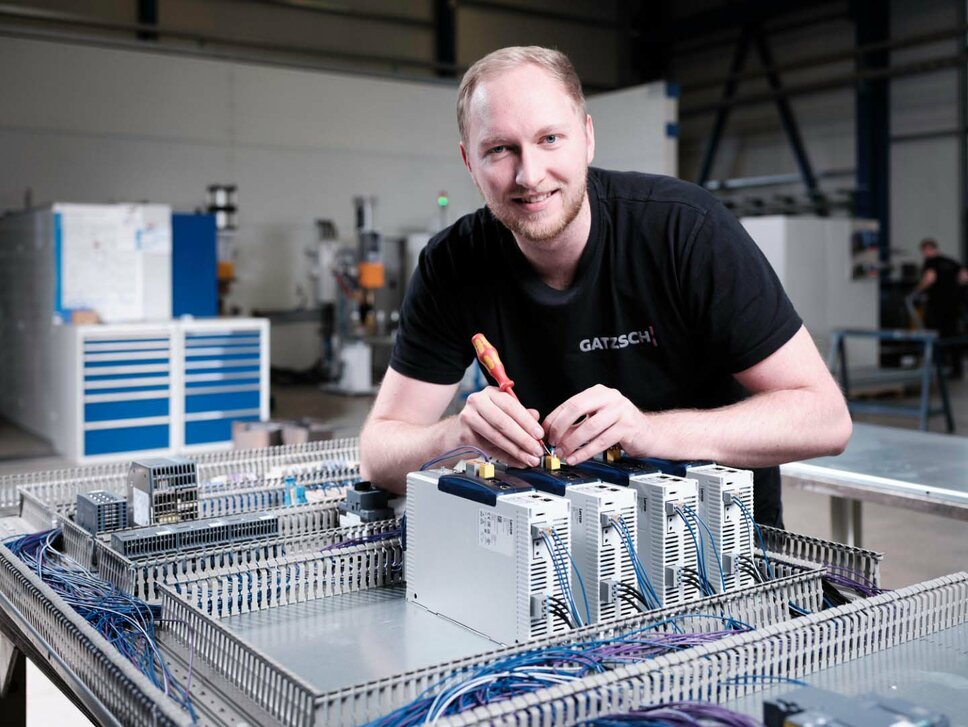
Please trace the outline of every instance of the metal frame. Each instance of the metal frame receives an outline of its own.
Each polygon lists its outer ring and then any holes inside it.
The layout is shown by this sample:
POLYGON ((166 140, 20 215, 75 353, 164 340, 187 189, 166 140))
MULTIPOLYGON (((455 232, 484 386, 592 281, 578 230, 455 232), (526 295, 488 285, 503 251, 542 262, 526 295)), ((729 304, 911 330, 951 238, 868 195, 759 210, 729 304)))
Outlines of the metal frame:
MULTIPOLYGON (((881 554, 764 527, 765 546, 777 579, 674 607, 610 621, 332 691, 319 691, 278 661, 259 652, 216 618, 395 585, 402 579, 402 550, 399 538, 319 552, 331 544, 400 527, 399 520, 318 531, 339 518, 336 502, 281 508, 281 535, 269 541, 214 548, 134 562, 111 551, 103 541, 74 526, 62 512, 64 502, 47 502, 29 489, 23 492, 23 516, 31 527, 63 526, 67 552, 96 564, 100 576, 159 602, 166 620, 158 641, 183 674, 193 658, 208 701, 221 699, 233 712, 296 727, 324 724, 353 724, 379 716, 408 702, 444 678, 466 674, 496 659, 535 648, 617 636, 679 616, 685 629, 703 633, 719 626, 714 620, 688 617, 690 613, 724 613, 756 626, 756 631, 608 672, 520 698, 475 709, 444 723, 569 724, 655 699, 696 698, 720 701, 755 691, 758 687, 724 683, 732 676, 751 674, 803 675, 830 663, 869 653, 968 620, 968 574, 960 574, 820 613, 824 564, 853 568, 877 584, 881 554), (788 618, 791 602, 815 614, 793 621, 788 618)), ((187 717, 120 656, 87 623, 80 623, 97 638, 77 649, 58 632, 46 637, 47 649, 67 650, 65 674, 81 676, 96 714, 116 715, 125 723, 186 724, 187 717), (122 676, 94 674, 87 661, 92 650, 102 649, 101 662, 121 661, 122 676), (149 710, 173 711, 168 722, 149 710)), ((0 550, 0 606, 43 622, 80 620, 65 604, 51 603, 49 589, 5 548, 0 550)), ((218 709, 205 713, 218 722, 218 709)))
POLYGON ((389 520, 341 528, 334 528, 312 533, 248 543, 235 544, 203 549, 188 553, 173 553, 137 560, 129 558, 99 543, 98 574, 123 590, 149 602, 156 602, 160 599, 159 586, 184 583, 192 579, 220 577, 238 573, 240 568, 266 566, 288 556, 304 556, 341 542, 398 529, 400 520, 389 520))
MULTIPOLYGON (((71 513, 77 493, 100 489, 124 495, 130 459, 122 459, 114 462, 98 463, 57 470, 0 476, 0 515, 16 514, 20 506, 20 489, 29 492, 60 512, 71 513)), ((319 462, 321 455, 328 455, 327 459, 343 459, 345 464, 358 472, 359 442, 357 437, 264 448, 195 453, 190 458, 197 463, 199 481, 204 483, 217 476, 243 471, 254 474, 254 486, 261 486, 259 478, 267 476, 273 468, 282 468, 319 462)))
POLYGON ((874 585, 880 587, 880 564, 884 554, 875 551, 832 542, 767 526, 760 526, 767 552, 772 556, 777 555, 792 558, 822 566, 831 565, 849 569, 858 572, 874 585))
POLYGON ((762 690, 765 685, 751 681, 748 676, 801 678, 819 670, 877 652, 968 622, 968 573, 959 573, 852 603, 831 610, 734 636, 713 644, 678 652, 496 704, 487 705, 438 722, 442 725, 569 725, 611 714, 627 712, 640 706, 682 700, 724 702, 762 690))
MULTIPOLYGON (((918 417, 920 431, 927 431, 929 418, 944 414, 948 433, 953 433, 955 428, 950 401, 940 356, 936 356, 935 348, 942 343, 934 331, 840 329, 831 331, 831 341, 827 361, 828 368, 839 381, 850 411, 918 417), (916 372, 921 385, 920 402, 917 407, 881 404, 858 401, 851 397, 851 382, 847 363, 846 338, 870 338, 882 341, 911 342, 923 345, 922 365, 916 372), (937 385, 941 403, 941 408, 931 408, 931 387, 933 382, 937 385)), ((910 372, 900 371, 903 381, 913 380, 910 372)), ((957 345, 964 343, 960 338, 947 340, 957 345)))

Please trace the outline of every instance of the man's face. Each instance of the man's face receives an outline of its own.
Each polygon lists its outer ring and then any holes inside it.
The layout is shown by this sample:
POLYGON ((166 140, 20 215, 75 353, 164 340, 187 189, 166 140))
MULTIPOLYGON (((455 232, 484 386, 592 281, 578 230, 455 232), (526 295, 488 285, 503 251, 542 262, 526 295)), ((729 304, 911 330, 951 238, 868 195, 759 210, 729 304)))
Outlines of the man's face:
POLYGON ((578 214, 585 199, 587 170, 594 153, 594 136, 590 117, 584 116, 561 84, 541 68, 529 64, 481 82, 473 93, 467 108, 466 139, 461 145, 462 158, 487 205, 495 216, 518 237, 537 242, 551 241, 561 235, 578 214))

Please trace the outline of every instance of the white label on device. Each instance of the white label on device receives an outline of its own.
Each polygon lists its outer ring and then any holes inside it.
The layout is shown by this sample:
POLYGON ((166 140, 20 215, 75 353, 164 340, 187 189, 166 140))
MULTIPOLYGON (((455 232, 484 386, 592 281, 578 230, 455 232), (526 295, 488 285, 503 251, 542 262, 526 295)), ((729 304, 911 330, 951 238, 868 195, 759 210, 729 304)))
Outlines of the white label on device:
POLYGON ((481 508, 479 512, 479 545, 495 552, 512 557, 514 536, 513 531, 513 520, 503 515, 496 513, 489 509, 481 508))

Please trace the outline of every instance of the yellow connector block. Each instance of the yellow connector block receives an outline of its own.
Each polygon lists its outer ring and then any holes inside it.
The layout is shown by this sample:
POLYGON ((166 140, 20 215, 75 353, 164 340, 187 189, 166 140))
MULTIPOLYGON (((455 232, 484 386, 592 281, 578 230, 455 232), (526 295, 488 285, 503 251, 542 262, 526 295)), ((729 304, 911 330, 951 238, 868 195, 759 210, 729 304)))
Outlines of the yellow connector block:
POLYGON ((617 445, 611 447, 604 452, 604 461, 609 463, 614 462, 621 458, 623 453, 621 447, 617 445))
POLYGON ((495 469, 493 464, 480 459, 469 460, 465 464, 465 471, 484 479, 492 479, 495 475, 495 469))
POLYGON ((541 468, 551 471, 555 471, 560 469, 561 465, 560 459, 554 455, 544 454, 541 458, 541 468))

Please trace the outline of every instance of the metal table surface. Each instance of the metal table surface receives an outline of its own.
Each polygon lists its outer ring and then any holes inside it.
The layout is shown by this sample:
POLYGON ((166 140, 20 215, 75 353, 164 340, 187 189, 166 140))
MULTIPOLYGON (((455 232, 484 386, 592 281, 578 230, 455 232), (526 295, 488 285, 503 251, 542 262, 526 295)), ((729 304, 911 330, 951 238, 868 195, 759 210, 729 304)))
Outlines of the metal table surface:
POLYGON ((832 539, 845 544, 860 545, 862 540, 861 501, 869 501, 968 521, 968 438, 867 424, 855 424, 852 438, 841 456, 824 457, 781 465, 783 483, 831 496, 832 539))
POLYGON ((499 648, 500 644, 405 600, 405 586, 400 585, 341 595, 223 618, 221 622, 254 647, 270 656, 315 687, 324 691, 335 690, 499 648))
MULTIPOLYGON (((842 664, 824 669, 802 678, 809 686, 849 695, 858 696, 873 693, 886 697, 902 699, 931 708, 948 716, 951 725, 968 725, 968 623, 842 664)), ((762 702, 800 688, 784 682, 725 705, 742 712, 762 719, 762 702)))

